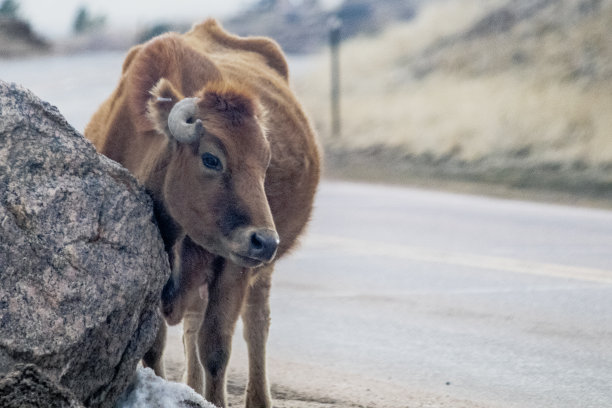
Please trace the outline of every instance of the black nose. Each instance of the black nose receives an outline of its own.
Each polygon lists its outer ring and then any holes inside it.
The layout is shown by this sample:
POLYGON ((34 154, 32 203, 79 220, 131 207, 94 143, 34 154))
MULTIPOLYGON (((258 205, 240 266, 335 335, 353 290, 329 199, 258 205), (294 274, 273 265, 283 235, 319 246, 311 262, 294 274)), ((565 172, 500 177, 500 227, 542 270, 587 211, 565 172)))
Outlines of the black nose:
POLYGON ((274 258, 280 241, 277 232, 272 230, 264 229, 262 230, 258 230, 252 233, 250 240, 249 256, 260 261, 269 262, 274 258))

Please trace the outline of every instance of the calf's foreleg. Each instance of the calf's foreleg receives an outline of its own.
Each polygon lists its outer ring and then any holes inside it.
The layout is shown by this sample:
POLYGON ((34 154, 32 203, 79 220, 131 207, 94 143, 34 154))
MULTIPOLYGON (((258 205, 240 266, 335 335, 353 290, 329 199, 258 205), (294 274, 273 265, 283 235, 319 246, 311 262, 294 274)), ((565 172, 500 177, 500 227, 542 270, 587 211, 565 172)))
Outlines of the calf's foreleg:
POLYGON ((212 403, 220 407, 227 407, 226 392, 226 381, 227 367, 231 353, 231 345, 236 323, 241 311, 248 287, 250 271, 229 261, 224 261, 225 265, 220 273, 216 273, 215 277, 209 287, 209 300, 205 316, 198 335, 199 358, 204 368, 206 376, 206 385, 205 398, 212 403))
POLYGON ((191 303, 186 308, 183 319, 183 342, 185 358, 185 369, 183 377, 183 381, 201 395, 203 394, 204 376, 203 368, 200 362, 197 344, 198 344, 198 334, 204 318, 208 301, 208 293, 203 297, 193 298, 191 303))
MULTIPOLYGON (((183 380, 198 392, 202 394, 203 386, 203 374, 196 347, 198 332, 205 313, 208 301, 208 283, 213 277, 214 272, 211 268, 212 260, 215 257, 193 242, 188 236, 184 236, 175 245, 173 255, 173 268, 171 276, 162 292, 161 310, 168 323, 172 325, 177 324, 183 319, 183 343, 185 348, 186 368, 183 380)), ((161 355, 165 341, 165 323, 162 322, 164 330, 158 337, 163 336, 162 345, 151 349, 156 353, 150 354, 151 363, 146 362, 154 367, 158 360, 161 361, 161 355)), ((163 373, 163 364, 160 369, 163 373)), ((160 375, 156 369, 156 374, 160 375)))
POLYGON ((266 345, 268 337, 270 322, 270 304, 269 300, 273 263, 260 269, 256 272, 255 281, 249 289, 242 313, 242 318, 244 325, 244 338, 248 346, 249 368, 248 382, 246 396, 246 408, 264 408, 272 407, 272 404, 268 382, 266 366, 266 345))

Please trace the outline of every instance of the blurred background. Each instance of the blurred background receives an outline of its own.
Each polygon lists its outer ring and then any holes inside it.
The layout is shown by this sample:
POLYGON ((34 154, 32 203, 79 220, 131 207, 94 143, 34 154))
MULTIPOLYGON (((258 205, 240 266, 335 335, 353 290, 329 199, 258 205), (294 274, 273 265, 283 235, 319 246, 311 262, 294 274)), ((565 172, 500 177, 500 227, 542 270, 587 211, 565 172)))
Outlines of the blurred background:
POLYGON ((327 176, 453 188, 470 185, 494 194, 508 189, 526 194, 560 193, 570 200, 591 199, 607 204, 612 198, 612 0, 263 0, 213 1, 184 0, 168 7, 168 1, 72 0, 0 0, 0 78, 21 83, 60 108, 77 129, 82 130, 89 117, 114 86, 127 48, 166 31, 187 31, 192 24, 214 15, 228 30, 241 35, 265 35, 276 39, 288 55, 292 70, 292 82, 318 130, 327 155, 327 176), (330 29, 339 28, 338 83, 331 84, 330 29), (332 102, 332 87, 338 92, 336 102, 332 102))

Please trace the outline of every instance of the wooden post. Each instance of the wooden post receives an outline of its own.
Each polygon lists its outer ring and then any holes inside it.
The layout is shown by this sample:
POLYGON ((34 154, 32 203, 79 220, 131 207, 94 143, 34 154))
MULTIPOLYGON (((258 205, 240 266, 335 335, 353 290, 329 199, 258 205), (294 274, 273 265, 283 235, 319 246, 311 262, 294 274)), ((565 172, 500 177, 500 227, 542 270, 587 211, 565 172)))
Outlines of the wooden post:
POLYGON ((339 55, 340 35, 341 21, 337 18, 332 18, 329 23, 330 29, 330 34, 331 66, 331 133, 333 137, 338 138, 341 134, 340 100, 340 66, 339 55))

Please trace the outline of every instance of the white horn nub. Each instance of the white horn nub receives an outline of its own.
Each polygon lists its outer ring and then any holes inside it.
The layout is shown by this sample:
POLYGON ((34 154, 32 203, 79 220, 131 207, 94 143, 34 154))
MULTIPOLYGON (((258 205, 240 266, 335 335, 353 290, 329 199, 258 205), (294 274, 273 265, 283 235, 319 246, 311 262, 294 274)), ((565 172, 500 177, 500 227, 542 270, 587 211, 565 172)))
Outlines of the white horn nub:
POLYGON ((197 104, 198 98, 185 98, 174 105, 169 114, 168 119, 168 126, 173 137, 178 141, 182 143, 191 143, 197 140, 199 136, 199 131, 202 125, 200 120, 195 121, 195 115, 197 114, 198 110, 197 104))

